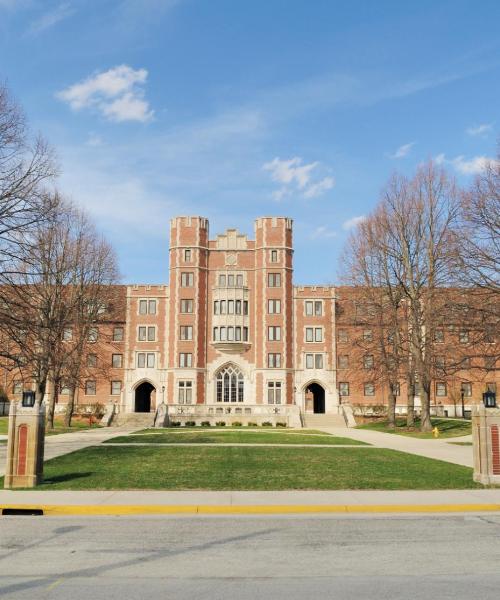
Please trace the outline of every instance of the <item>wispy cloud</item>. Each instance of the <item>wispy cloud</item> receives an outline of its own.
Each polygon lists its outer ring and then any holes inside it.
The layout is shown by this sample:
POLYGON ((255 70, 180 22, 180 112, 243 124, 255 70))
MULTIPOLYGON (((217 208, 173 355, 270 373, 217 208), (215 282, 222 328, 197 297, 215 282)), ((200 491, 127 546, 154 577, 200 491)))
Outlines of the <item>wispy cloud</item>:
POLYGON ((366 219, 366 215, 359 215, 361 216, 356 216, 351 218, 347 220, 342 224, 342 228, 345 230, 349 230, 356 227, 358 225, 366 219))
POLYGON ((310 238, 315 240, 320 239, 329 239, 333 238, 337 236, 337 233, 334 231, 325 226, 319 226, 311 233, 310 238))
POLYGON ((393 159, 397 159, 406 157, 410 152, 412 148, 415 144, 417 142, 411 142, 401 145, 393 154, 389 154, 389 157, 393 159))
POLYGON ((477 156, 467 160, 462 154, 456 157, 451 159, 446 158, 445 154, 440 154, 435 157, 435 163, 442 165, 450 165, 459 173, 465 175, 473 175, 482 172, 488 164, 497 162, 493 158, 485 156, 477 156))
POLYGON ((33 21, 29 27, 27 33, 30 35, 37 35, 49 29, 65 19, 66 19, 75 13, 75 8, 68 2, 63 2, 51 10, 45 13, 40 17, 33 21))
POLYGON ((318 166, 320 162, 304 163, 302 157, 295 157, 285 160, 275 157, 272 161, 268 162, 263 165, 263 169, 270 172, 272 180, 281 184, 281 187, 273 192, 273 198, 278 201, 295 191, 299 191, 304 198, 313 198, 321 195, 333 187, 335 183, 334 178, 330 176, 325 177, 316 181, 312 181, 312 173, 318 166))
POLYGON ((482 136, 488 133, 492 130, 493 126, 493 122, 488 124, 482 124, 475 126, 470 127, 466 129, 466 133, 471 136, 482 136))
POLYGON ((153 113, 144 97, 144 91, 143 87, 146 82, 148 74, 146 69, 134 69, 127 65, 121 65, 104 72, 100 72, 57 93, 58 98, 68 103, 73 110, 80 110, 86 108, 95 109, 108 119, 115 122, 132 121, 147 122, 153 117, 153 113))

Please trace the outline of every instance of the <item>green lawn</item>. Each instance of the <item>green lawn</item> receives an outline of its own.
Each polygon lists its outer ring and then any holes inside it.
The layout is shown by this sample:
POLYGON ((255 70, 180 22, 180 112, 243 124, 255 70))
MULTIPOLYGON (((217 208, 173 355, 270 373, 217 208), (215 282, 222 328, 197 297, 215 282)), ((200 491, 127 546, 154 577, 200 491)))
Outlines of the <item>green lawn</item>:
POLYGON ((117 443, 235 443, 262 444, 307 444, 352 445, 366 445, 350 438, 336 437, 331 435, 291 434, 287 432, 276 432, 247 430, 243 431, 233 430, 226 431, 222 430, 210 431, 205 430, 191 431, 185 431, 171 430, 159 432, 154 430, 148 433, 116 437, 106 442, 110 444, 117 443))
MULTIPOLYGON (((417 420, 415 429, 409 430, 406 426, 406 418, 396 418, 396 430, 387 429, 387 421, 382 421, 359 425, 357 429, 366 429, 388 433, 392 433, 414 437, 425 439, 434 439, 432 432, 426 433, 419 432, 419 420, 417 420)), ((433 427, 439 427, 439 438, 446 438, 470 435, 472 431, 470 421, 457 419, 433 418, 431 420, 433 427)))
POLYGON ((306 434, 327 435, 332 435, 320 430, 297 428, 298 429, 289 428, 255 427, 250 427, 246 426, 236 427, 203 427, 199 426, 187 427, 182 427, 150 428, 134 432, 134 435, 149 434, 180 433, 185 432, 214 432, 218 431, 223 432, 231 431, 256 433, 259 432, 282 434, 298 434, 302 435, 306 434))
MULTIPOLYGON (((71 432, 88 429, 90 428, 88 419, 73 419, 71 428, 65 427, 63 418, 55 418, 55 426, 54 430, 47 430, 45 435, 52 435, 71 432)), ((8 434, 8 417, 0 417, 0 434, 8 434)), ((101 427, 97 424, 93 424, 91 428, 101 427)))
POLYGON ((129 447, 95 446, 50 460, 45 465, 45 481, 38 489, 52 490, 147 489, 180 490, 276 490, 309 489, 313 490, 368 489, 394 490, 399 489, 464 489, 482 487, 472 481, 472 469, 452 464, 385 449, 312 448, 228 447, 129 447))

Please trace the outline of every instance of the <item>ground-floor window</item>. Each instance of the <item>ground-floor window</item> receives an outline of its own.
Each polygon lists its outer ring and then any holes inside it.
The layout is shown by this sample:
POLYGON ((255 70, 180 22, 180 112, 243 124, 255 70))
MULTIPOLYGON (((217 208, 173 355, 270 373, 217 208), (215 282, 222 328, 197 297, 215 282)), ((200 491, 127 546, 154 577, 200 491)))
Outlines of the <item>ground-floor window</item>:
POLYGON ((237 367, 230 365, 219 371, 216 378, 216 402, 244 402, 244 378, 242 373, 237 367))
POLYGON ((339 395, 342 396, 349 396, 349 382, 339 382, 339 395))
POLYGON ((447 387, 445 382, 436 382, 436 396, 439 397, 443 397, 447 396, 447 387))
POLYGON ((364 384, 364 395, 367 396, 374 396, 375 394, 375 387, 373 383, 369 382, 364 384))
POLYGON ((267 385, 268 404, 281 404, 281 396, 282 382, 278 381, 269 381, 267 385))
POLYGON ((178 404, 192 404, 192 381, 178 381, 178 404))

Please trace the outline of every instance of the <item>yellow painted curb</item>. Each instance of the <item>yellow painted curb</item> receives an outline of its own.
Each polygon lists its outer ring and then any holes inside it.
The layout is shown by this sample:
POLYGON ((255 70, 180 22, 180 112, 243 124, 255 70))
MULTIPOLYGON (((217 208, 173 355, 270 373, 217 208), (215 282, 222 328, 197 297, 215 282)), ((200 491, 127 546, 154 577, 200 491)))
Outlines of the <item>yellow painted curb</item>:
POLYGON ((53 505, 18 504, 14 505, 0 505, 0 514, 5 510, 41 510, 46 516, 65 515, 92 516, 105 515, 109 516, 130 515, 185 514, 268 514, 357 513, 445 513, 468 512, 485 512, 500 511, 500 504, 440 504, 424 505, 420 504, 396 505, 53 505))

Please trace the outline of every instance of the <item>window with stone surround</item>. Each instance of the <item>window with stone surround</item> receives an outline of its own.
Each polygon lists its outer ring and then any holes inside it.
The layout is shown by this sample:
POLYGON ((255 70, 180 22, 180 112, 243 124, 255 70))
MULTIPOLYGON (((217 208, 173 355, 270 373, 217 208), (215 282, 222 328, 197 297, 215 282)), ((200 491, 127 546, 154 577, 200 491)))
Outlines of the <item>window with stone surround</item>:
POLYGON ((268 353, 268 368, 281 368, 281 354, 279 353, 268 353))
POLYGON ((339 395, 342 396, 349 396, 349 382, 339 382, 339 395))
POLYGON ((123 355, 121 354, 112 354, 112 367, 115 368, 122 368, 123 364, 123 355))
POLYGON ((121 380, 114 380, 112 381, 111 382, 111 395, 119 395, 121 394, 122 382, 121 380))
POLYGON ((184 314, 189 314, 193 313, 194 306, 194 302, 193 299, 181 299, 180 302, 180 312, 184 314))
POLYGON ((193 327, 189 325, 190 326, 180 326, 180 340, 192 340, 193 338, 193 327))
POLYGON ((269 299, 268 302, 268 314, 281 314, 281 300, 277 299, 269 299))
POLYGON ((436 397, 443 397, 447 396, 447 386, 445 382, 436 382, 435 387, 436 397))
POLYGON ((113 330, 113 341, 115 342, 119 342, 123 341, 124 328, 122 327, 114 327, 113 330))
POLYGON ((178 381, 178 404, 191 404, 192 402, 193 382, 188 380, 189 381, 178 381))
POLYGON ((268 273, 268 287, 281 287, 281 273, 268 273))
POLYGON ((280 381, 268 381, 267 386, 267 392, 268 404, 281 404, 281 400, 282 382, 280 381))
POLYGON ((193 287, 194 283, 194 274, 191 272, 182 272, 181 275, 181 287, 193 287))
POLYGON ((269 326, 268 329, 268 340, 271 341, 280 341, 281 339, 281 327, 279 326, 269 326))
POLYGON ((180 353, 179 356, 179 367, 182 368, 192 367, 192 354, 190 353, 180 353))
POLYGON ((374 396, 375 394, 375 387, 374 383, 370 382, 366 382, 368 383, 364 383, 364 396, 374 396))
POLYGON ((92 396, 96 395, 96 381, 94 380, 88 380, 86 381, 85 382, 85 395, 92 396))

